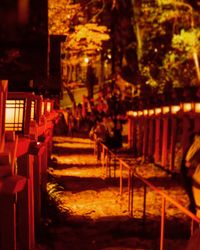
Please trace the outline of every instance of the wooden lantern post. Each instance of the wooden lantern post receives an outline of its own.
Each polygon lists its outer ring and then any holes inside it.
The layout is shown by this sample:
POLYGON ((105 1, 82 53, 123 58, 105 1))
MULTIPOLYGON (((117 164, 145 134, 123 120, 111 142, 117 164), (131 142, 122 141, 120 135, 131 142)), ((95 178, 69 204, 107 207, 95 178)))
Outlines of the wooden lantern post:
MULTIPOLYGON (((8 99, 6 102, 6 110, 5 129, 9 135, 14 132, 19 134, 19 140, 16 153, 17 167, 15 174, 19 175, 27 180, 23 190, 17 195, 16 205, 17 215, 17 247, 20 249, 24 249, 33 250, 35 247, 35 240, 34 217, 34 190, 33 185, 34 181, 33 168, 33 156, 29 155, 29 147, 31 139, 27 137, 29 137, 31 118, 32 102, 34 97, 34 93, 14 92, 8 94, 8 99)), ((8 152, 12 150, 10 142, 7 142, 6 149, 7 147, 8 152)))
POLYGON ((183 132, 182 133, 182 140, 181 145, 182 143, 183 155, 187 151, 189 146, 190 146, 191 142, 190 138, 192 133, 193 133, 194 129, 193 111, 193 103, 191 102, 184 102, 186 103, 181 103, 181 115, 183 127, 182 128, 183 132))
POLYGON ((148 109, 149 119, 149 125, 148 142, 148 157, 149 161, 153 161, 153 156, 155 148, 155 122, 154 109, 150 109, 149 111, 148 109))
POLYGON ((169 155, 170 153, 169 169, 170 171, 174 171, 175 159, 175 151, 177 136, 178 122, 177 120, 179 119, 177 114, 180 110, 180 106, 178 105, 174 105, 170 106, 170 115, 171 125, 170 140, 169 155))
POLYGON ((34 215, 34 184, 33 186, 34 180, 33 181, 34 176, 33 173, 34 171, 33 156, 29 155, 28 152, 28 148, 27 150, 27 154, 24 154, 17 159, 18 169, 18 174, 27 178, 27 182, 23 192, 19 193, 18 196, 17 206, 18 212, 18 231, 19 249, 25 249, 34 250, 35 248, 35 236, 34 215))
POLYGON ((161 114, 162 110, 161 108, 155 108, 155 147, 154 156, 154 160, 156 163, 160 162, 161 158, 161 155, 162 151, 161 153, 162 143, 162 118, 161 114))
POLYGON ((194 120, 195 118, 194 123, 194 132, 200 132, 200 104, 199 102, 195 102, 197 103, 194 103, 194 120))
POLYGON ((138 115, 137 111, 130 111, 127 113, 128 117, 128 145, 130 149, 133 149, 134 153, 136 153, 137 137, 136 133, 137 119, 137 113, 138 115))
POLYGON ((143 141, 142 150, 142 154, 145 160, 147 158, 148 154, 148 143, 149 127, 149 117, 148 110, 146 109, 144 110, 143 111, 143 141))
POLYGON ((137 138, 137 152, 139 156, 142 156, 143 154, 143 143, 144 127, 144 123, 143 110, 139 110, 138 113, 137 119, 138 121, 137 126, 137 130, 136 134, 137 138))
POLYGON ((161 163, 162 167, 167 168, 168 163, 169 147, 169 143, 170 133, 169 129, 170 125, 170 118, 169 116, 170 108, 169 106, 165 106, 163 107, 162 108, 162 119, 163 123, 162 138, 162 152, 161 163))

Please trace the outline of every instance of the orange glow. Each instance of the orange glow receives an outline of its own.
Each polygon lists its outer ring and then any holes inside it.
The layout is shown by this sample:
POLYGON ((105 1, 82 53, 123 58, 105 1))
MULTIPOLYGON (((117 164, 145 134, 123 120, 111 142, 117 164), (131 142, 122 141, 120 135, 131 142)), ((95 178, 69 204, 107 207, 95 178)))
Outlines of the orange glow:
POLYGON ((182 108, 184 112, 188 112, 192 110, 192 103, 183 103, 182 106, 182 108))
POLYGON ((164 106, 163 109, 163 114, 166 114, 170 112, 170 107, 168 106, 164 106))
POLYGON ((31 101, 31 120, 34 120, 35 116, 35 101, 31 101))
POLYGON ((6 107, 5 124, 5 130, 10 131, 8 130, 18 131, 22 131, 23 127, 24 108, 24 100, 7 100, 6 103, 6 107))
POLYGON ((45 103, 46 102, 42 101, 41 114, 44 115, 45 109, 45 103))
POLYGON ((154 109, 150 109, 149 112, 150 117, 152 115, 154 115, 154 109))
POLYGON ((138 111, 128 111, 127 114, 128 116, 132 116, 136 117, 138 115, 137 112, 138 111))
POLYGON ((47 112, 51 112, 51 101, 48 101, 47 104, 47 112))
POLYGON ((142 116, 143 115, 143 111, 138 111, 138 116, 142 116))
POLYGON ((199 61, 198 54, 196 50, 197 49, 194 49, 193 56, 193 57, 195 64, 197 75, 199 81, 200 79, 200 74, 199 61))
POLYGON ((18 0, 18 19, 21 24, 27 24, 29 20, 30 5, 30 1, 29 3, 30 0, 18 0))
POLYGON ((200 103, 195 103, 194 105, 194 109, 196 113, 200 113, 200 103))
POLYGON ((89 63, 89 58, 87 57, 85 57, 84 60, 85 63, 89 63))
POLYGON ((138 115, 136 111, 134 111, 133 114, 134 118, 135 117, 138 115))
POLYGON ((161 113, 162 111, 162 109, 160 108, 156 108, 155 111, 156 116, 157 115, 161 113))
POLYGON ((176 114, 179 110, 180 112, 180 106, 178 105, 173 105, 171 108, 171 113, 174 114, 176 114))
POLYGON ((145 116, 148 115, 148 110, 144 110, 143 113, 145 116))

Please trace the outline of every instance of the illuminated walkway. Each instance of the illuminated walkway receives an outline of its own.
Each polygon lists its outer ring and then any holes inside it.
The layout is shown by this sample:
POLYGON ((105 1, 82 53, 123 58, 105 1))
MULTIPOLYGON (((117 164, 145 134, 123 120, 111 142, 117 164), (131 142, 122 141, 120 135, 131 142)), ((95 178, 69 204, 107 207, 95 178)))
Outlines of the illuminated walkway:
MULTIPOLYGON (((127 209, 127 196, 125 191, 122 199, 119 194, 118 180, 108 180, 104 181, 101 177, 101 168, 97 163, 96 158, 93 154, 93 146, 90 139, 66 137, 54 137, 54 150, 52 156, 52 163, 49 169, 50 176, 50 180, 48 184, 48 190, 52 198, 55 202, 58 210, 50 213, 50 223, 48 227, 48 244, 46 243, 45 249, 51 249, 60 250, 64 249, 77 250, 108 250, 155 249, 159 249, 160 211, 161 207, 159 197, 149 190, 147 190, 147 220, 144 228, 142 217, 143 215, 143 185, 136 181, 134 185, 134 218, 129 217, 127 209)), ((166 232, 165 249, 174 250, 185 249, 189 235, 188 220, 182 213, 170 206, 167 213, 167 225, 166 232)), ((152 165, 140 165, 138 170, 147 178, 175 198, 178 197, 181 202, 187 206, 188 202, 187 197, 181 187, 164 173, 156 168, 152 165)), ((133 159, 125 157, 131 164, 135 163, 133 159)))

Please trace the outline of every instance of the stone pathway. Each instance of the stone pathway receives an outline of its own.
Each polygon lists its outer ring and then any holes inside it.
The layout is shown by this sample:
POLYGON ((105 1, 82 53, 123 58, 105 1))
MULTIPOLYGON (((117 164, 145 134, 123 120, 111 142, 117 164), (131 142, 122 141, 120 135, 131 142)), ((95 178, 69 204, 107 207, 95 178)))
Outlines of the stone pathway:
MULTIPOLYGON (((125 180, 125 185, 122 198, 119 193, 118 177, 114 180, 105 180, 102 178, 102 171, 93 153, 93 145, 90 140, 86 138, 54 137, 54 150, 52 156, 52 163, 49 169, 50 178, 48 184, 48 190, 51 199, 56 205, 57 210, 52 212, 49 216, 49 223, 46 229, 48 233, 45 240, 41 245, 48 249, 62 250, 66 249, 75 250, 131 250, 135 249, 142 250, 155 250, 159 249, 161 202, 161 198, 147 187, 146 210, 146 224, 143 223, 143 201, 144 187, 140 180, 134 180, 133 218, 129 216, 128 210, 127 181, 125 180)), ((190 220, 170 204, 167 203, 165 243, 165 250, 182 250, 186 249, 189 236, 190 224, 190 220)), ((178 199, 186 208, 188 205, 188 199, 182 187, 174 180, 164 172, 156 167, 152 164, 141 165, 129 156, 122 156, 134 166, 141 175, 169 194, 173 198, 178 199)), ((116 170, 116 178, 119 174, 116 170)))

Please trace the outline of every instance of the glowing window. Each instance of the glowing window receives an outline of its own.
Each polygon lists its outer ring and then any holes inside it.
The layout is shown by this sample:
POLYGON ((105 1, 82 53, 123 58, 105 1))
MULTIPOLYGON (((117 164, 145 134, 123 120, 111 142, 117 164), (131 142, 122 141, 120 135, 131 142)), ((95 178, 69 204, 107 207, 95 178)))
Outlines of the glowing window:
POLYGON ((44 115, 45 109, 45 102, 43 100, 42 103, 41 114, 44 115))
POLYGON ((51 112, 51 102, 47 102, 47 112, 51 112))
POLYGON ((6 108, 5 125, 5 130, 8 131, 17 131, 22 132, 23 130, 24 113, 24 109, 25 101, 23 100, 7 100, 6 103, 6 108))
POLYGON ((149 115, 152 116, 150 115, 154 115, 154 110, 152 109, 149 110, 149 115))
POLYGON ((200 103, 195 103, 195 111, 196 113, 200 113, 200 103))
POLYGON ((142 116, 143 115, 143 111, 138 111, 138 116, 142 116))
POLYGON ((129 111, 128 110, 127 115, 136 117, 137 115, 137 111, 129 111))
POLYGON ((184 112, 188 112, 192 110, 192 103, 183 103, 183 110, 184 112))
POLYGON ((172 107, 171 105, 171 110, 172 114, 176 114, 179 110, 180 112, 180 106, 178 105, 173 105, 172 107))
POLYGON ((156 108, 155 111, 156 116, 157 115, 161 113, 162 111, 162 109, 160 108, 156 108))
POLYGON ((35 120, 35 101, 31 101, 31 114, 30 118, 31 120, 35 120))
POLYGON ((168 106, 164 106, 163 109, 163 114, 166 114, 170 112, 170 107, 168 106))

